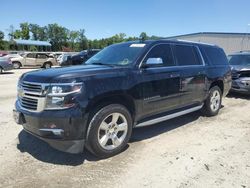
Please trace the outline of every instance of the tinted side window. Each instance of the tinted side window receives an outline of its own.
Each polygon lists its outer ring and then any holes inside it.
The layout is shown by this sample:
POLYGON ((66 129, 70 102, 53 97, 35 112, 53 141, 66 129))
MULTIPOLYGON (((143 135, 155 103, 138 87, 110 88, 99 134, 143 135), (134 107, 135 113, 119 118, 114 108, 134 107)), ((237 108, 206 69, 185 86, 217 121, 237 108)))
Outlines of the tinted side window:
POLYGON ((211 47, 203 47, 203 52, 204 50, 210 63, 214 65, 224 65, 228 64, 228 61, 226 56, 223 50, 219 48, 211 47))
POLYGON ((47 58, 46 54, 37 54, 37 58, 40 59, 46 59, 47 58))
POLYGON ((197 52, 193 46, 183 45, 176 45, 174 46, 175 56, 177 60, 177 64, 181 66, 194 65, 199 65, 203 64, 199 61, 198 55, 197 57, 197 52))
POLYGON ((35 58, 35 54, 29 53, 29 55, 28 53, 26 57, 29 58, 35 58))
POLYGON ((173 57, 171 46, 168 44, 160 44, 156 46, 151 49, 146 58, 145 61, 146 62, 148 58, 161 58, 163 62, 163 66, 174 66, 175 64, 173 57))

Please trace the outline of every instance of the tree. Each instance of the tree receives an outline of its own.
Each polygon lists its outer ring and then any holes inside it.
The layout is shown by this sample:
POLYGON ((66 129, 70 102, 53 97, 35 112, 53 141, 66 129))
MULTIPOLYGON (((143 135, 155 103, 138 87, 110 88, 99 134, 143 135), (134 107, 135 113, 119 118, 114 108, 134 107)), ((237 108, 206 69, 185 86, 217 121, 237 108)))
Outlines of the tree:
POLYGON ((70 31, 69 35, 69 39, 71 43, 71 48, 74 49, 75 49, 75 46, 76 40, 79 36, 79 32, 77 31, 70 31))
POLYGON ((29 28, 31 33, 32 33, 32 39, 35 40, 39 40, 39 34, 40 26, 36 24, 29 24, 29 28))
POLYGON ((148 39, 149 38, 146 33, 147 32, 142 32, 139 37, 140 37, 140 40, 144 41, 148 39))
POLYGON ((12 35, 14 39, 18 39, 22 38, 22 32, 19 30, 15 30, 12 34, 12 35))
POLYGON ((79 49, 79 51, 88 49, 89 45, 88 47, 88 41, 85 35, 85 30, 84 29, 80 29, 78 33, 79 34, 77 40, 77 41, 79 44, 78 51, 79 49))
POLYGON ((63 45, 64 46, 67 47, 68 45, 68 38, 69 30, 67 28, 57 25, 59 24, 53 23, 55 24, 50 24, 48 25, 46 31, 47 29, 47 35, 48 39, 52 45, 52 50, 59 51, 57 50, 62 50, 63 45))
POLYGON ((5 48, 4 41, 3 42, 4 38, 4 34, 1 30, 0 33, 0 49, 3 50, 5 48))
POLYGON ((12 25, 11 24, 8 30, 9 33, 8 34, 10 40, 12 41, 14 37, 13 32, 14 34, 14 26, 12 25))
POLYGON ((21 38, 26 40, 30 39, 30 37, 29 32, 30 32, 29 28, 29 24, 26 22, 22 23, 20 23, 21 33, 21 38))

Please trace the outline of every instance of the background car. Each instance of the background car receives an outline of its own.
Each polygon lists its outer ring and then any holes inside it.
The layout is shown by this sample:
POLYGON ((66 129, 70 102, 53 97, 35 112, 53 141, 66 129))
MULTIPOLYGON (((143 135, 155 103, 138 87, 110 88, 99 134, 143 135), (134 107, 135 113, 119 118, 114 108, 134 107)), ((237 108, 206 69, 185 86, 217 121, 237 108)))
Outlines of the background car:
POLYGON ((72 57, 71 59, 72 56, 69 54, 63 54, 60 56, 61 57, 57 59, 58 62, 60 66, 63 66, 72 65, 72 60, 71 62, 72 57))
POLYGON ((75 55, 72 55, 71 59, 70 61, 72 62, 66 62, 65 65, 79 65, 86 62, 87 60, 100 51, 100 49, 89 49, 91 50, 86 50, 82 51, 79 53, 75 55))
POLYGON ((11 59, 14 58, 19 58, 23 57, 19 54, 9 54, 4 57, 6 57, 11 59))
POLYGON ((13 67, 12 63, 10 59, 5 57, 0 57, 0 74, 2 74, 4 70, 5 71, 12 70, 13 68, 13 67))
POLYGON ((231 91, 241 93, 250 94, 250 52, 238 52, 240 53, 236 53, 229 55, 228 56, 229 63, 231 67, 232 73, 232 86, 231 91))
POLYGON ((8 53, 4 51, 0 51, 0 57, 4 57, 4 56, 8 55, 8 53))
POLYGON ((12 58, 11 60, 13 65, 15 69, 19 69, 21 67, 36 67, 49 68, 52 66, 58 65, 56 59, 52 56, 46 53, 42 52, 27 52, 23 54, 21 55, 23 56, 16 58, 12 58))

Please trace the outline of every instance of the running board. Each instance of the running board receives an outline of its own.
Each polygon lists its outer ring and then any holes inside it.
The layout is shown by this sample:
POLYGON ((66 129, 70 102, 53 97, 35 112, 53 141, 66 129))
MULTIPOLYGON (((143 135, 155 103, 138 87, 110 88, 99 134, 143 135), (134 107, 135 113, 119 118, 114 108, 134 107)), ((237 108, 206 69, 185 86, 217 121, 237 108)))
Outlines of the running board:
POLYGON ((161 122, 181 116, 192 112, 200 110, 203 106, 202 104, 201 106, 197 106, 189 109, 178 112, 165 116, 154 119, 140 123, 134 126, 137 127, 142 127, 147 126, 161 122))

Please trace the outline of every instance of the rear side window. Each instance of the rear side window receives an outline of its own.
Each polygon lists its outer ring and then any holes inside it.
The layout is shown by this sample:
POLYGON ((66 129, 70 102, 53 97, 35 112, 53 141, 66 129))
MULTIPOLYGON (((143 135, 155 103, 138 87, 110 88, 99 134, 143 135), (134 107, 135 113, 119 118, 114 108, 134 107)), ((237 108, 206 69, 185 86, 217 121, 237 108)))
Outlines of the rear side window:
POLYGON ((186 45, 174 45, 174 49, 175 55, 177 62, 178 65, 181 66, 196 65, 200 65, 202 64, 199 60, 195 47, 186 45))
POLYGON ((168 44, 160 44, 156 46, 151 49, 146 58, 145 61, 146 62, 148 58, 161 58, 163 62, 163 65, 160 66, 173 66, 175 65, 172 52, 171 46, 168 44))
POLYGON ((28 53, 26 57, 29 58, 35 58, 35 54, 31 53, 29 53, 29 55, 28 53))
POLYGON ((40 59, 46 59, 47 58, 46 54, 37 54, 37 58, 40 59))
POLYGON ((205 52, 206 55, 209 62, 214 65, 224 65, 228 64, 228 61, 226 56, 224 52, 221 48, 209 47, 203 47, 203 50, 201 51, 205 52))

